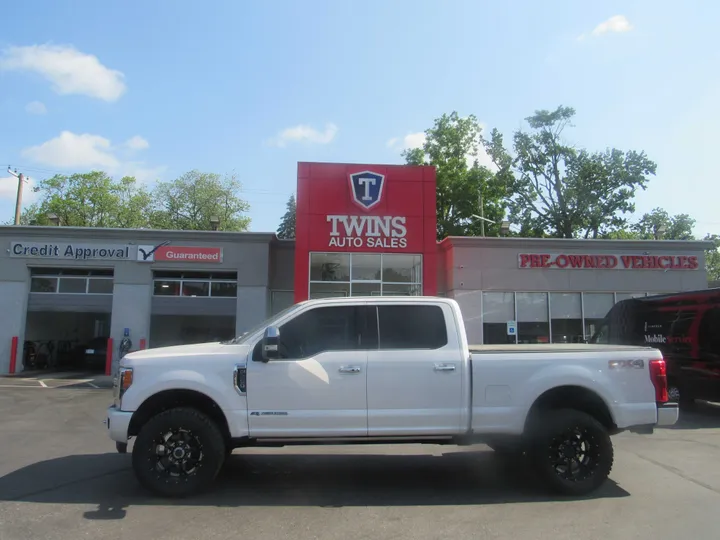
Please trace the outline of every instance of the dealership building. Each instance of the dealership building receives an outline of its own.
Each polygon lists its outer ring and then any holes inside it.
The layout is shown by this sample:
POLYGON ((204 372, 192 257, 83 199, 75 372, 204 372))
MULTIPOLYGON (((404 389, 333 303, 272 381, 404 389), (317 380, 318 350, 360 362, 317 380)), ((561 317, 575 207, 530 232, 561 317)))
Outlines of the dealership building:
POLYGON ((613 304, 625 298, 707 288, 703 242, 540 239, 505 237, 452 237, 436 241, 436 188, 434 167, 319 163, 298 163, 296 240, 279 240, 274 233, 103 229, 63 227, 0 226, 0 301, 0 375, 34 368, 53 369, 84 368, 88 351, 101 352, 115 364, 120 357, 119 343, 128 337, 132 349, 229 339, 291 304, 310 298, 388 295, 436 295, 454 298, 460 303, 471 343, 574 343, 590 337, 613 304))

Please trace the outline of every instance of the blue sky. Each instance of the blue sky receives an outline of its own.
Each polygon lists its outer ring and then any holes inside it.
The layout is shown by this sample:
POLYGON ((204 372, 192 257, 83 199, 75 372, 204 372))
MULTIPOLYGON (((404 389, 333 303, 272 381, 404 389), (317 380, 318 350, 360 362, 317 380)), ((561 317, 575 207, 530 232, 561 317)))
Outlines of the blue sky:
POLYGON ((16 3, 4 10, 0 49, 0 222, 13 219, 15 184, 6 172, 7 164, 27 173, 33 183, 54 173, 103 169, 115 174, 133 174, 145 182, 171 179, 191 169, 238 174, 251 207, 252 231, 275 231, 289 195, 295 191, 297 161, 401 163, 401 149, 421 142, 421 134, 439 115, 456 110, 462 115, 474 114, 489 128, 497 127, 509 137, 535 109, 568 105, 577 109, 576 126, 566 134, 573 143, 596 151, 610 146, 644 151, 658 163, 658 174, 637 200, 640 213, 659 205, 672 213, 688 213, 697 219, 697 234, 720 233, 715 147, 720 116, 720 48, 717 35, 720 5, 711 2, 615 1, 591 3, 572 1, 518 2, 390 0, 245 2, 127 1, 121 3, 43 1, 16 3))

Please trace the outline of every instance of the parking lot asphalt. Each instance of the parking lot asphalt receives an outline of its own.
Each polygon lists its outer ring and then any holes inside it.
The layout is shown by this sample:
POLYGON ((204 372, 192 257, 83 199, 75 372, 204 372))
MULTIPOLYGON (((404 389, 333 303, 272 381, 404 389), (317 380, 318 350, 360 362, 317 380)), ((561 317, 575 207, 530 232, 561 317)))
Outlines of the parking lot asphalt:
POLYGON ((102 423, 110 397, 109 390, 65 385, 24 388, 0 382, 0 540, 56 539, 60 540, 137 538, 155 540, 249 538, 254 540, 307 539, 505 539, 520 540, 667 539, 717 540, 720 536, 720 408, 701 405, 696 413, 684 415, 677 426, 647 435, 622 434, 615 437, 616 455, 612 478, 597 494, 577 500, 550 497, 516 464, 504 462, 485 446, 462 448, 434 446, 355 446, 236 450, 212 492, 183 501, 152 498, 138 486, 130 468, 130 456, 116 454, 102 423))

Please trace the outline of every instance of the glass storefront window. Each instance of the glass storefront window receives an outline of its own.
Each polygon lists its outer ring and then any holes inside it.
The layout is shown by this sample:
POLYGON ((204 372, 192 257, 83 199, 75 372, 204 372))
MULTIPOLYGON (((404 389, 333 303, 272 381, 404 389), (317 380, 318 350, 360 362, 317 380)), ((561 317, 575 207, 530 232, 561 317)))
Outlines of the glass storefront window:
POLYGON ((93 278, 88 279, 88 293, 93 294, 113 294, 113 279, 93 278))
POLYGON ((381 255, 377 254, 353 254, 351 260, 352 269, 351 276, 352 281, 381 281, 381 255))
POLYGON ((392 254, 384 254, 382 257, 382 281, 388 283, 422 283, 421 263, 422 257, 418 255, 392 254))
POLYGON ((515 336, 507 336, 507 321, 515 321, 514 293, 510 292, 484 292, 482 297, 483 315, 482 319, 483 327, 483 342, 486 344, 505 344, 510 343, 514 344, 516 340, 515 336))
POLYGON ((310 278, 311 281, 333 282, 331 281, 350 282, 350 254, 344 253, 311 253, 310 278))
POLYGON ((33 277, 31 280, 31 286, 30 291, 34 293, 53 293, 57 292, 58 278, 52 277, 33 277))
POLYGON ((237 297, 237 282, 211 282, 211 296, 216 297, 237 297))
POLYGON ((584 340, 583 331, 581 293, 550 293, 550 305, 552 337, 552 343, 580 343, 584 340))
POLYGON ((367 296, 392 295, 409 296, 422 294, 422 256, 401 254, 337 253, 311 253, 310 258, 310 269, 309 298, 316 298, 335 296, 367 296))
POLYGON ((586 339, 591 339, 596 332, 600 329, 603 320, 612 307, 614 302, 614 297, 613 293, 584 293, 583 296, 585 335, 586 339))
POLYGON ((350 283, 310 283, 309 292, 309 299, 344 297, 350 296, 350 283))
POLYGON ((182 286, 182 296, 200 297, 204 297, 209 296, 210 283, 206 281, 183 281, 182 286))
POLYGON ((518 343, 550 343, 548 309, 548 297, 547 293, 530 292, 516 292, 518 343))
POLYGON ((58 293, 66 293, 83 294, 87 292, 87 278, 71 278, 61 277, 59 281, 58 293))

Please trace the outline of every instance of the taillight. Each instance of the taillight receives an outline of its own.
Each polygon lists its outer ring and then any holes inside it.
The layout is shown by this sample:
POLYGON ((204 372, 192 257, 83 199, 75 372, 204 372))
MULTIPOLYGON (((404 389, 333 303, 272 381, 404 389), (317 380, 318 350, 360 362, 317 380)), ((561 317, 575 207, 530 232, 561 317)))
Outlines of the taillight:
POLYGON ((664 359, 652 360, 649 362, 650 376, 655 389, 656 402, 661 403, 665 403, 669 401, 668 392, 667 369, 666 363, 664 359))

